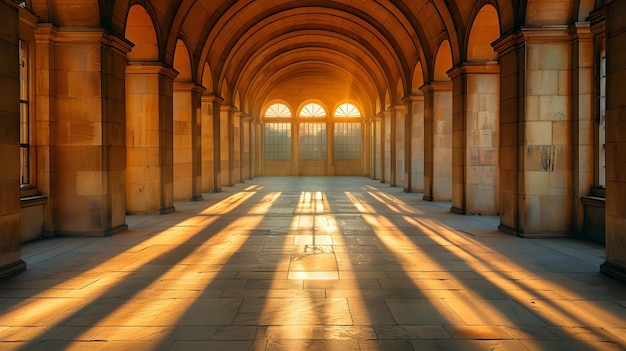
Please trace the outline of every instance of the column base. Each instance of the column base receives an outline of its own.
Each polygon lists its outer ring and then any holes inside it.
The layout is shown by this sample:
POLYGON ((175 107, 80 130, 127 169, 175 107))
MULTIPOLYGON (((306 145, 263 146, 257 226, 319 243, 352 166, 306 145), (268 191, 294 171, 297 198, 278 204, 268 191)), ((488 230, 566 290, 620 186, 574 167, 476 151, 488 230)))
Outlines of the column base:
POLYGON ((466 210, 459 208, 455 206, 452 206, 450 210, 451 213, 462 215, 467 215, 466 210))
POLYGON ((175 208, 174 206, 170 206, 168 207, 167 207, 159 209, 159 214, 166 214, 170 213, 175 212, 175 208))
POLYGON ((200 201, 204 200, 204 199, 202 195, 197 195, 199 196, 193 196, 191 199, 191 201, 200 201))
POLYGON ((75 236, 98 237, 102 237, 114 235, 124 231, 128 230, 128 224, 123 224, 114 228, 110 228, 100 231, 80 231, 76 232, 68 231, 57 231, 54 236, 75 236))
POLYGON ((424 201, 433 201, 433 197, 431 196, 424 195, 423 198, 424 201))
POLYGON ((615 265, 611 263, 607 262, 604 262, 604 263, 600 265, 600 271, 605 274, 612 277, 622 281, 626 283, 626 269, 615 265))
POLYGON ((26 270, 27 265, 24 261, 20 259, 20 260, 5 266, 1 267, 0 268, 0 279, 5 278, 7 278, 18 274, 26 270))
POLYGON ((506 234, 512 235, 515 236, 522 236, 522 234, 512 227, 502 224, 501 223, 498 227, 498 230, 506 234))

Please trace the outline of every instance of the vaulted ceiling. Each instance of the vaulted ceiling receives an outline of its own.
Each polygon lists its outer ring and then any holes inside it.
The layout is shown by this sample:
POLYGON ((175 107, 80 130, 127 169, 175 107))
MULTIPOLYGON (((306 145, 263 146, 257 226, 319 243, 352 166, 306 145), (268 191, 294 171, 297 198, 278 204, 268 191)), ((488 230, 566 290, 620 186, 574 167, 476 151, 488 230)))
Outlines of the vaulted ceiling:
POLYGON ((326 77, 328 82, 351 82, 350 86, 362 101, 378 101, 378 105, 394 103, 417 88, 413 86, 436 79, 436 61, 440 59, 450 67, 468 60, 468 42, 476 17, 487 4, 495 13, 480 33, 487 38, 477 40, 487 46, 500 35, 524 25, 567 24, 585 17, 593 8, 594 0, 410 0, 115 0, 34 0, 30 6, 43 22, 50 22, 61 27, 101 27, 125 37, 136 45, 130 58, 158 61, 182 71, 180 76, 204 85, 209 91, 235 102, 235 97, 241 100, 239 108, 250 110, 258 109, 277 86, 296 77, 301 79, 326 77), (140 53, 147 47, 154 47, 153 56, 140 53), (446 50, 440 50, 442 42, 446 50))

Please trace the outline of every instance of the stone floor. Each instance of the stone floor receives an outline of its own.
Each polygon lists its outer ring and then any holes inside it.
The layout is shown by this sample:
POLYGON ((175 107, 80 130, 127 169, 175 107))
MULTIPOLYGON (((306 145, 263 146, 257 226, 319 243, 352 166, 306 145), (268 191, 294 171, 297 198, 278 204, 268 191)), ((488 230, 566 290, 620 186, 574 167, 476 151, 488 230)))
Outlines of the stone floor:
POLYGON ((251 180, 216 194, 206 194, 203 202, 176 203, 177 212, 166 215, 128 216, 129 230, 108 238, 70 237, 33 242, 23 246, 23 258, 28 264, 28 272, 0 282, 0 350, 365 350, 626 350, 626 285, 598 273, 605 249, 597 245, 568 239, 522 239, 497 232, 498 217, 451 215, 450 203, 421 201, 422 194, 409 194, 372 180, 356 177, 270 177, 251 180))

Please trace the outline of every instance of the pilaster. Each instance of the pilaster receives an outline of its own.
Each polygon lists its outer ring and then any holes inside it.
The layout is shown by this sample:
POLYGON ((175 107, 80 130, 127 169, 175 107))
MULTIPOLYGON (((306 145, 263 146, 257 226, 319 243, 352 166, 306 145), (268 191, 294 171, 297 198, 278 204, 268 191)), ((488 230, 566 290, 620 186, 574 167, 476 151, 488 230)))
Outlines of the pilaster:
POLYGON ((99 29, 79 29, 59 28, 54 39, 54 61, 50 69, 54 70, 54 96, 48 96, 56 102, 50 114, 55 116, 55 134, 53 170, 57 175, 50 194, 56 233, 67 235, 109 235, 126 229, 125 218, 125 117, 124 113, 125 99, 124 79, 125 56, 132 44, 123 39, 99 29))
POLYGON ((499 67, 495 62, 490 63, 468 63, 454 68, 448 72, 453 84, 453 123, 452 154, 452 212, 460 214, 496 214, 498 210, 498 177, 499 113, 499 85, 500 81, 499 67))
POLYGON ((606 157, 607 161, 606 180, 606 261, 601 267, 602 272, 626 281, 626 207, 623 202, 626 197, 626 146, 626 91, 623 87, 626 77, 626 45, 626 19, 623 15, 626 11, 626 1, 607 1, 606 18, 607 88, 606 135, 606 157))
POLYGON ((573 137, 572 142, 574 155, 573 160, 573 234, 580 237, 584 237, 584 207, 581 198, 586 195, 590 194, 591 189, 594 185, 594 170, 595 166, 594 155, 597 126, 594 118, 597 114, 594 110, 594 87, 596 86, 594 72, 594 65, 596 61, 594 57, 594 39, 590 22, 581 22, 570 25, 570 31, 572 38, 572 123, 573 137))
POLYGON ((26 264, 21 258, 20 238, 21 239, 20 223, 19 138, 19 65, 18 57, 19 23, 18 9, 16 5, 2 1, 0 1, 0 85, 3 96, 0 100, 0 161, 1 166, 0 173, 0 191, 2 201, 0 201, 0 278, 10 276, 26 270, 26 264))
POLYGON ((405 134, 404 138, 405 152, 405 165, 404 170, 405 174, 404 183, 404 192, 422 192, 424 188, 424 95, 412 95, 404 98, 405 108, 405 134))
POLYGON ((435 81, 420 88, 424 96, 424 200, 431 201, 449 201, 452 196, 452 83, 448 81, 435 81))
POLYGON ((126 69, 126 86, 127 92, 126 117, 126 155, 127 209, 128 213, 141 214, 168 213, 174 211, 173 170, 174 125, 173 120, 173 82, 178 73, 173 69, 158 63, 146 63, 130 63, 126 69))
POLYGON ((572 147, 571 76, 572 72, 571 37, 566 26, 546 26, 542 27, 525 27, 496 41, 493 46, 500 55, 501 80, 500 99, 501 104, 500 127, 500 195, 501 231, 520 236, 562 236, 571 234, 573 208, 572 147))
POLYGON ((174 86, 174 200, 179 201, 196 201, 202 199, 202 161, 201 96, 205 89, 195 83, 187 81, 183 82, 175 81, 174 86))

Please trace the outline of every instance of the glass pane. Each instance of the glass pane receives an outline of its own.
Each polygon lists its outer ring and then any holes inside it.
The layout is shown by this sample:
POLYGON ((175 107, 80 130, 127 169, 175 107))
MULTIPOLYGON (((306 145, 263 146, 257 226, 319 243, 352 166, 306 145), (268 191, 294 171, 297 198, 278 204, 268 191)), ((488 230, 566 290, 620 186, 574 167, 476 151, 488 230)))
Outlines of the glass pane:
POLYGON ((352 104, 346 103, 341 105, 340 105, 335 112, 335 117, 361 117, 360 111, 359 111, 357 107, 352 104))
POLYGON ((29 115, 28 111, 29 107, 27 103, 21 103, 20 106, 20 144, 28 144, 29 142, 29 115))
POLYGON ((264 154, 266 160, 291 160, 291 123, 265 123, 264 140, 264 145, 265 149, 264 154))
POLYGON ((310 103, 303 107, 303 108, 299 115, 302 117, 326 117, 326 112, 322 106, 316 103, 310 103))
POLYGON ((335 123, 334 144, 334 155, 335 159, 342 160, 340 159, 347 160, 349 159, 354 160, 361 159, 361 123, 335 123))
POLYGON ((264 117, 292 117, 291 112, 287 106, 283 104, 279 103, 277 103, 270 106, 265 113, 264 117))
POLYGON ((300 126, 300 159, 326 159, 326 123, 302 123, 300 126))

